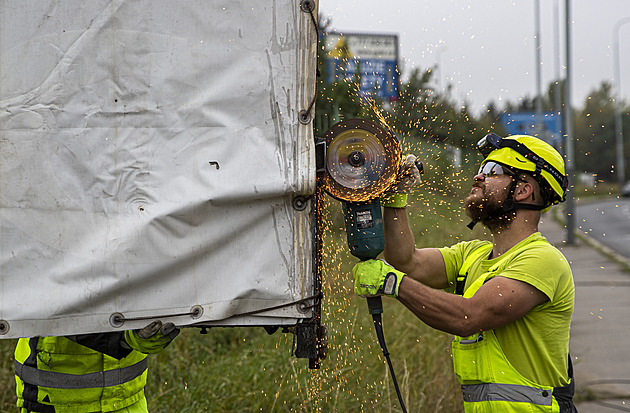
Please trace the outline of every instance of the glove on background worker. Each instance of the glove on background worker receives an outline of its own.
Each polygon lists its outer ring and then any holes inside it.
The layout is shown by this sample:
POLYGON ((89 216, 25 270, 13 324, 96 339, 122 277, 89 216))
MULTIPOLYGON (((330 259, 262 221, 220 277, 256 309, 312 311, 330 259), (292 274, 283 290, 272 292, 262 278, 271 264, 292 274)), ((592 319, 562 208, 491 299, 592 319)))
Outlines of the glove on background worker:
POLYGON ((145 354, 155 354, 160 352, 167 347, 180 332, 179 328, 175 327, 173 323, 167 323, 163 325, 161 321, 158 320, 151 323, 140 330, 126 330, 124 336, 124 340, 121 344, 125 347, 125 344, 130 348, 145 354))

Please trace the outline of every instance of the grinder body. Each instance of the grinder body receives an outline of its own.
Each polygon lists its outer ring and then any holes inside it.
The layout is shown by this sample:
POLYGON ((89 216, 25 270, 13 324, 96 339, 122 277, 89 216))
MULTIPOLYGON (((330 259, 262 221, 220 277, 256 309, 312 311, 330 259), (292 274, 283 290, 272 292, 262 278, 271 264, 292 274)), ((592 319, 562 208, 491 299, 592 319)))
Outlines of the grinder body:
POLYGON ((344 217, 348 246, 351 254, 361 260, 375 259, 384 249, 385 244, 384 237, 383 221, 379 197, 370 201, 360 203, 342 202, 344 213, 344 217))

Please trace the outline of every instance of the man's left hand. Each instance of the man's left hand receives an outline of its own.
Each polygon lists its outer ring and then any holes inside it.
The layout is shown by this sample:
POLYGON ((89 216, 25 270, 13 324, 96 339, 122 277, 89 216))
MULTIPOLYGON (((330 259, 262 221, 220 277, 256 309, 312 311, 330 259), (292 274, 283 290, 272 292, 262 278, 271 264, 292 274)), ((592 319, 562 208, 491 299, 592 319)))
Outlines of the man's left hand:
POLYGON ((129 330, 125 331, 124 338, 125 342, 133 349, 146 354, 155 354, 160 352, 168 346, 174 338, 178 335, 180 330, 171 323, 167 323, 163 325, 161 321, 157 320, 138 330, 129 330))
POLYGON ((397 181, 386 191, 387 193, 408 194, 413 189, 421 184, 421 174, 416 164, 417 159, 415 155, 411 154, 406 156, 403 162, 401 163, 397 181))
POLYGON ((384 295, 392 297, 398 297, 399 287, 402 279, 405 274, 395 269, 381 260, 368 260, 357 263, 353 269, 353 273, 355 280, 355 293, 362 297, 366 297, 384 295))

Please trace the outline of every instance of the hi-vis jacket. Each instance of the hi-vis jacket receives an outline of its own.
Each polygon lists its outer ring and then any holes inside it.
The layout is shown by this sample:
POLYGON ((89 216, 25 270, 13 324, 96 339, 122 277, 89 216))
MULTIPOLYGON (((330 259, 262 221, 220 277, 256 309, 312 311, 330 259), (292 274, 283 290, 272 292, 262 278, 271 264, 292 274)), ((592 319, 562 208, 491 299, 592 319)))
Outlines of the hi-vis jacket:
MULTIPOLYGON (((466 337, 455 336, 452 346, 452 350, 455 373, 462 387, 466 413, 477 412, 538 412, 555 413, 567 411, 575 411, 572 403, 573 389, 572 370, 569 358, 569 375, 572 383, 562 387, 556 387, 536 383, 524 377, 509 362, 500 345, 493 330, 488 330, 466 337)), ((458 283, 456 293, 466 298, 471 298, 487 280, 495 275, 493 273, 501 262, 513 254, 507 254, 487 272, 482 275, 464 291, 465 278, 469 268, 475 260, 488 255, 493 246, 489 244, 478 248, 466 258, 459 272, 458 283)))
POLYGON ((144 398, 144 389, 147 379, 148 359, 146 355, 137 351, 123 349, 118 345, 122 336, 119 332, 71 337, 45 337, 25 338, 19 339, 15 352, 15 370, 17 387, 18 407, 43 413, 108 412, 122 409, 144 398))

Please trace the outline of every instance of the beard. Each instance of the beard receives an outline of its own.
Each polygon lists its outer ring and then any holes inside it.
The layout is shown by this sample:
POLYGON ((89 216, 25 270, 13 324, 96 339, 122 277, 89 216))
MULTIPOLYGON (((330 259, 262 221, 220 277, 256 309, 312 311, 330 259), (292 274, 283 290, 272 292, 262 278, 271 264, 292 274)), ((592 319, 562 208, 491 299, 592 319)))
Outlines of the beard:
POLYGON ((515 218, 515 210, 503 211, 502 208, 508 196, 508 190, 503 190, 499 192, 486 192, 485 186, 477 186, 479 189, 472 192, 464 199, 464 206, 466 213, 473 222, 479 222, 492 232, 496 232, 507 228, 515 218))

